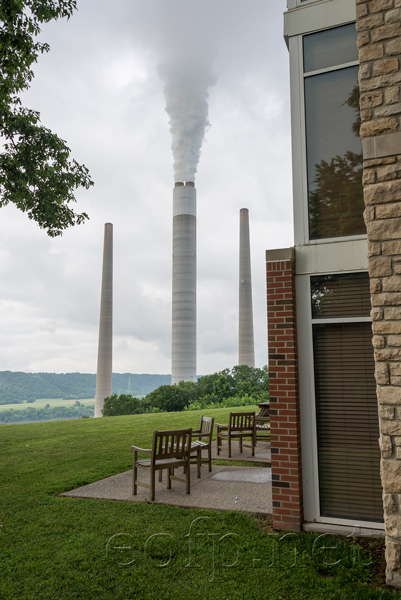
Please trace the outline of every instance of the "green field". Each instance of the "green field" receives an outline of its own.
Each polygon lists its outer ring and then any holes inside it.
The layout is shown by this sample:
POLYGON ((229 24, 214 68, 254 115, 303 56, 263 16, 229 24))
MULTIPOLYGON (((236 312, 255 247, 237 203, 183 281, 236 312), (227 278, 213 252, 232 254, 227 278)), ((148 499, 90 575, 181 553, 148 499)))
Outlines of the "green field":
MULTIPOLYGON (((75 399, 68 400, 61 398, 56 398, 52 399, 38 399, 34 402, 11 403, 9 404, 0 405, 0 411, 5 410, 13 409, 15 410, 32 407, 35 408, 44 408, 48 404, 51 406, 73 406, 76 401, 75 399)), ((82 404, 94 404, 95 398, 90 398, 88 399, 81 399, 78 401, 82 404)))
MULTIPOLYGON (((177 413, 164 413, 4 426, 0 430, 0 472, 1 490, 0 513, 0 600, 108 600, 153 599, 196 600, 214 599, 225 600, 368 600, 401 598, 399 593, 372 586, 373 570, 369 558, 348 541, 325 539, 326 553, 316 551, 317 534, 299 534, 296 538, 272 532, 267 523, 242 512, 224 512, 178 508, 152 504, 58 497, 60 493, 130 469, 132 459, 131 444, 149 448, 153 430, 198 426, 201 410, 177 413), (195 533, 189 534, 195 522, 195 533)), ((215 409, 207 412, 219 422, 226 422, 230 409, 215 409)))

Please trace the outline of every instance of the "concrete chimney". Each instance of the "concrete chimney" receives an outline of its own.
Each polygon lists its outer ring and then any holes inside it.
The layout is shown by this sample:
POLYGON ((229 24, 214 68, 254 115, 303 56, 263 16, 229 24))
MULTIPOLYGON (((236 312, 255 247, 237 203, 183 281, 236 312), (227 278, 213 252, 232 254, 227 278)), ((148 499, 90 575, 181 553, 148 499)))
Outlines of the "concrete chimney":
POLYGON ((113 279, 113 225, 110 223, 106 223, 104 229, 103 269, 102 274, 101 301, 99 332, 98 355, 95 403, 95 418, 102 416, 102 411, 105 398, 112 394, 112 305, 113 279))
POLYGON ((249 218, 249 210, 243 207, 240 211, 240 236, 239 259, 239 345, 238 364, 253 367, 255 366, 254 349, 254 336, 253 319, 252 296, 251 268, 250 251, 249 218))
POLYGON ((193 182, 176 182, 173 192, 173 258, 172 293, 172 384, 177 384, 180 380, 196 382, 196 190, 193 182))

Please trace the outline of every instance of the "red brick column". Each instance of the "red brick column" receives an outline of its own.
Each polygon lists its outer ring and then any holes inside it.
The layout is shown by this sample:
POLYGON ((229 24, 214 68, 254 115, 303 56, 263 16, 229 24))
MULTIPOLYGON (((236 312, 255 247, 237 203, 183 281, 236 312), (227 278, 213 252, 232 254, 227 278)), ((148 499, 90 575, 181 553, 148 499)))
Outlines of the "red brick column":
POLYGON ((269 360, 269 376, 271 427, 272 504, 273 508, 273 527, 282 530, 300 530, 303 520, 300 426, 298 383, 298 372, 295 287, 295 255, 294 248, 266 251, 267 303, 269 360))

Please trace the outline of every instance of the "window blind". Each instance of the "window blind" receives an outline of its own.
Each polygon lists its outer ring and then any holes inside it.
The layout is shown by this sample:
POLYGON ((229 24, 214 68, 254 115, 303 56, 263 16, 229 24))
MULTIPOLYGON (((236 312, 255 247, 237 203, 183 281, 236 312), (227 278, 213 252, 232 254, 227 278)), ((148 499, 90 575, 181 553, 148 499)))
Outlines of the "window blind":
POLYGON ((320 511, 322 516, 371 521, 383 521, 382 491, 379 467, 380 463, 378 415, 373 352, 371 341, 371 323, 313 324, 314 359, 320 499, 320 511))

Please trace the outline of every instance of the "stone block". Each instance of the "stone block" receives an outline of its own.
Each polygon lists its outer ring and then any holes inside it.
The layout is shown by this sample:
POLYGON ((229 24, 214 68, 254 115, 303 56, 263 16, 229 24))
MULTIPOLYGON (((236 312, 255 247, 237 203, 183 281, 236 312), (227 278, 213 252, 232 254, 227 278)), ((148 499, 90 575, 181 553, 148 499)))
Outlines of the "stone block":
POLYGON ((388 256, 397 255, 401 255, 401 241, 394 241, 392 242, 385 242, 382 247, 383 249, 383 253, 388 256))
MULTIPOLYGON (((391 377, 391 385, 392 385, 396 386, 401 387, 401 376, 399 377, 391 377)), ((401 420, 401 415, 399 417, 401 420)))
POLYGON ((391 514, 396 514, 397 512, 397 505, 395 500, 392 494, 386 493, 384 494, 383 495, 383 506, 386 514, 390 515, 391 514))
MULTIPOLYGON (((375 371, 375 375, 376 381, 378 385, 386 385, 390 383, 390 379, 388 367, 386 363, 376 363, 375 371)), ((378 336, 373 336, 376 337, 380 337, 378 336)))
MULTIPOLYGON (((390 181, 382 182, 364 187, 364 197, 366 205, 377 204, 388 202, 392 202, 401 201, 401 180, 392 180, 390 181)), ((385 236, 382 240, 386 240, 385 236)), ((401 231, 399 236, 401 236, 401 231)))
POLYGON ((387 568, 391 570, 399 570, 401 567, 401 547, 399 542, 386 539, 386 543, 385 556, 386 560, 387 568))
MULTIPOLYGON (((378 220, 367 222, 367 234, 369 239, 376 241, 382 241, 394 239, 398 239, 400 237, 401 225, 401 218, 387 218, 389 219, 378 220)), ((392 271, 387 267, 386 273, 382 276, 391 274, 392 271)), ((379 258, 375 259, 371 258, 369 262, 373 260, 380 260, 379 258)), ((378 272, 376 276, 379 276, 378 272)))
MULTIPOLYGON (((401 163, 394 163, 389 165, 381 165, 377 167, 376 171, 377 181, 380 182, 392 180, 397 179, 401 177, 401 163)), ((368 170, 369 173, 372 170, 368 170)), ((400 235, 401 237, 401 232, 400 235)))
POLYGON ((401 360, 401 350, 397 348, 385 348, 383 349, 375 349, 374 354, 376 360, 381 361, 394 361, 401 360))
POLYGON ((391 277, 387 277, 382 280, 382 288, 384 292, 401 292, 401 277, 399 276, 395 276, 395 275, 391 277))
POLYGON ((371 320, 374 321, 378 321, 383 319, 384 315, 384 310, 381 308, 376 307, 376 308, 371 309, 371 314, 370 312, 371 320))
POLYGON ((396 72, 386 75, 384 75, 363 80, 360 81, 360 88, 361 92, 363 92, 375 89, 388 87, 389 86, 394 86, 401 82, 401 72, 396 72))
POLYGON ((368 256, 379 256, 381 253, 381 245, 380 243, 376 243, 368 242, 368 256))
POLYGON ((401 461, 401 448, 399 447, 397 447, 396 450, 396 458, 401 461))
MULTIPOLYGON (((386 516, 385 514, 385 523, 386 535, 392 538, 401 539, 401 515, 392 515, 386 516)), ((398 563, 398 567, 400 570, 400 566, 398 563)))
POLYGON ((385 100, 387 104, 394 104, 400 102, 401 97, 400 96, 400 87, 398 86, 393 86, 395 87, 390 87, 385 90, 385 100))
POLYGON ((380 293, 382 290, 382 280, 379 278, 372 278, 374 279, 370 279, 370 292, 371 294, 380 293))
POLYGON ((385 39, 394 38, 401 35, 401 23, 396 23, 394 24, 385 25, 375 28, 371 33, 371 38, 373 42, 378 42, 385 39))
POLYGON ((392 104, 384 106, 381 106, 377 107, 374 114, 375 118, 378 118, 389 117, 393 115, 397 115, 401 114, 401 104, 397 103, 399 104, 392 104))
POLYGON ((375 90, 363 93, 360 97, 360 108, 371 108, 379 106, 383 103, 383 91, 379 90, 375 90))
MULTIPOLYGON (((374 335, 372 338, 372 344, 374 348, 384 348, 386 345, 386 337, 385 337, 381 335, 374 335)), ((382 365, 387 369, 387 367, 386 363, 378 363, 377 366, 382 365)))
POLYGON ((386 54, 389 56, 396 55, 400 55, 401 53, 401 38, 397 38, 386 42, 385 47, 386 54))
POLYGON ((360 48, 369 43, 370 43, 370 35, 369 31, 363 31, 358 33, 357 34, 357 44, 358 48, 360 48))
POLYGON ((401 347, 401 335, 389 335, 387 339, 388 346, 393 347, 401 347))
POLYGON ((393 335, 401 334, 401 321, 386 321, 376 321, 372 323, 372 330, 375 335, 386 335, 395 334, 393 335))
POLYGON ((379 441, 381 452, 382 459, 383 458, 391 458, 392 454, 392 446, 391 437, 387 435, 381 435, 379 441))
POLYGON ((356 28, 357 32, 365 31, 380 28, 384 23, 384 18, 382 13, 373 15, 358 19, 356 23, 356 28))
POLYGON ((369 121, 361 124, 360 130, 360 134, 361 138, 374 136, 381 135, 395 131, 398 127, 398 120, 394 117, 388 117, 384 118, 381 118, 373 121, 369 121))
POLYGON ((390 420, 394 420, 395 412, 395 408, 393 407, 383 406, 379 406, 378 411, 380 420, 381 419, 390 420))
POLYGON ((365 224, 366 224, 375 220, 375 208, 372 204, 371 206, 366 206, 363 215, 365 224))
MULTIPOLYGON (((401 388, 392 386, 379 386, 377 389, 379 404, 386 405, 394 405, 398 406, 401 405, 401 388)), ((401 435, 401 422, 394 422, 395 426, 385 431, 381 430, 383 434, 392 435, 401 435)))
POLYGON ((401 318, 401 307, 386 307, 383 312, 383 317, 387 320, 400 320, 401 318))
POLYGON ((390 364, 390 371, 392 376, 401 376, 401 364, 399 363, 392 363, 394 364, 390 364))
POLYGON ((373 118, 373 113, 371 109, 361 109, 360 112, 361 122, 371 121, 373 118))
MULTIPOLYGON (((377 219, 383 219, 396 218, 401 217, 401 202, 397 202, 399 203, 394 203, 381 205, 377 206, 375 213, 377 219)), ((401 231, 400 234, 401 236, 401 231)))
POLYGON ((356 7, 356 18, 359 19, 364 16, 368 15, 368 8, 366 3, 361 3, 363 4, 358 4, 356 7))
MULTIPOLYGON (((383 493, 397 493, 401 492, 401 462, 396 460, 386 459, 381 459, 381 474, 383 489, 383 493)), ((387 532, 388 535, 392 535, 390 534, 387 532)), ((401 514, 399 518, 401 519, 401 514)))
POLYGON ((401 12, 399 8, 396 8, 396 9, 388 11, 385 15, 385 23, 388 24, 395 24, 400 22, 401 20, 401 12))
POLYGON ((381 257, 370 257, 368 263, 369 270, 369 274, 371 278, 388 276, 392 274, 392 262, 390 258, 379 256, 381 257))
MULTIPOLYGON (((374 167, 386 164, 392 164, 397 162, 396 157, 392 156, 387 156, 383 157, 378 157, 367 160, 364 160, 364 168, 367 168, 374 167)), ((401 140, 401 135, 400 138, 401 140)))
POLYGON ((401 446, 401 437, 395 437, 394 439, 394 443, 397 447, 401 446))
POLYGON ((393 0, 372 0, 370 3, 370 12, 373 13, 379 12, 379 11, 391 9, 393 6, 393 0))
MULTIPOLYGON (((380 422, 380 430, 383 438, 385 439, 390 438, 394 435, 401 435, 401 422, 399 421, 384 420, 380 422)), ((382 442, 382 450, 384 446, 384 448, 388 450, 387 442, 382 442)), ((384 455, 382 451, 383 458, 390 458, 391 454, 392 453, 384 455)), ((401 461, 399 464, 399 474, 401 478, 401 461)), ((397 484, 400 486, 400 490, 393 490, 396 491, 401 491, 401 481, 397 484)))
POLYGON ((379 76, 384 75, 395 72, 399 71, 399 63, 398 58, 392 57, 394 58, 388 58, 375 62, 373 68, 373 76, 379 76))
POLYGON ((396 306, 401 304, 401 294, 393 293, 379 293, 381 294, 372 295, 371 300, 372 306, 375 307, 379 306, 380 307, 392 306, 396 306))
MULTIPOLYGON (((359 70, 359 80, 363 80, 368 79, 371 77, 371 65, 368 63, 364 64, 361 64, 359 70)), ((369 43, 369 35, 367 32, 362 34, 358 34, 358 40, 360 35, 364 35, 367 38, 365 43, 369 43)))
POLYGON ((392 587, 399 588, 401 587, 401 577, 400 570, 396 571, 391 570, 389 567, 386 567, 386 583, 387 585, 392 587))
POLYGON ((393 270, 395 274, 401 274, 401 261, 394 260, 393 263, 393 270))

